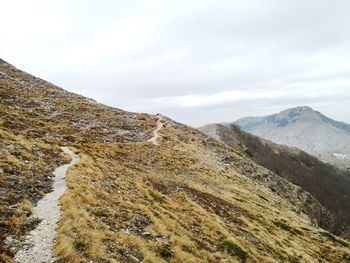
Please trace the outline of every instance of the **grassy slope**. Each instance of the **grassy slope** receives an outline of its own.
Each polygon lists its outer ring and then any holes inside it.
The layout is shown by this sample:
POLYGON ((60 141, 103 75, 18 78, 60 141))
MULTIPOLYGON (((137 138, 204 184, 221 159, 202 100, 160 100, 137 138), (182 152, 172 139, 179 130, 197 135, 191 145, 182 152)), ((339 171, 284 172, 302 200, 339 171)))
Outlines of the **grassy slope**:
POLYGON ((217 124, 205 126, 201 128, 207 134, 213 134, 229 146, 239 149, 256 162, 286 179, 308 191, 322 203, 332 213, 327 216, 318 217, 319 224, 336 234, 350 237, 350 198, 349 194, 350 188, 350 178, 346 172, 338 169, 331 165, 324 163, 316 158, 298 149, 276 144, 242 131, 236 126, 217 124))
POLYGON ((348 243, 338 238, 334 239, 322 230, 312 226, 309 219, 296 207, 270 190, 248 178, 242 177, 232 167, 226 168, 216 156, 224 154, 230 157, 234 163, 242 162, 242 157, 214 141, 208 139, 196 131, 170 122, 160 134, 165 134, 158 147, 150 143, 114 144, 101 144, 90 147, 80 146, 78 151, 83 157, 81 162, 71 171, 67 180, 69 189, 62 199, 63 215, 59 228, 56 253, 68 260, 83 258, 100 262, 136 262, 135 258, 149 262, 218 262, 228 259, 234 262, 244 255, 235 251, 227 250, 221 251, 224 242, 231 241, 248 254, 247 262, 297 262, 315 262, 319 259, 328 262, 341 262, 341 256, 348 251, 348 243), (77 244, 81 244, 81 250, 74 249, 77 244))
POLYGON ((80 96, 65 91, 51 84, 19 70, 0 60, 0 194, 0 256, 0 262, 13 255, 12 247, 17 244, 17 239, 36 226, 28 217, 30 215, 31 205, 36 203, 45 193, 51 190, 51 172, 59 165, 68 161, 60 151, 59 146, 66 145, 73 145, 81 143, 116 142, 136 142, 151 137, 152 125, 148 122, 152 122, 157 118, 144 114, 134 114, 102 105, 80 96), (11 242, 6 242, 5 237, 11 237, 11 242))
MULTIPOLYGON (((240 261, 255 262, 345 262, 342 258, 349 250, 349 244, 341 239, 313 226, 311 221, 301 210, 300 204, 303 194, 293 196, 295 187, 282 180, 278 183, 294 198, 286 199, 251 177, 275 178, 269 172, 253 163, 237 152, 191 128, 169 121, 161 131, 160 147, 147 142, 158 118, 144 114, 134 114, 106 107, 78 96, 66 93, 47 83, 38 80, 3 63, 0 69, 8 74, 0 79, 1 132, 14 134, 10 145, 23 139, 29 150, 35 143, 55 154, 58 145, 70 145, 81 155, 81 161, 69 170, 67 181, 68 190, 61 199, 62 211, 54 252, 65 262, 139 262, 236 262, 240 261)), ((65 161, 63 156, 56 152, 56 157, 46 156, 42 167, 50 171, 61 162, 65 161)), ((33 181, 30 185, 25 180, 19 189, 37 188, 46 174, 39 169, 33 176, 33 181)), ((13 172, 4 170, 1 180, 7 180, 13 172)), ((11 255, 10 250, 5 245, 2 260, 11 255)), ((26 151, 38 168, 41 162, 34 159, 34 153, 26 151)), ((25 195, 18 195, 18 202, 22 201, 25 195)), ((23 233, 19 232, 13 238, 17 238, 23 233)), ((6 152, 5 158, 12 158, 6 152)), ((25 208, 29 202, 22 202, 25 208)))

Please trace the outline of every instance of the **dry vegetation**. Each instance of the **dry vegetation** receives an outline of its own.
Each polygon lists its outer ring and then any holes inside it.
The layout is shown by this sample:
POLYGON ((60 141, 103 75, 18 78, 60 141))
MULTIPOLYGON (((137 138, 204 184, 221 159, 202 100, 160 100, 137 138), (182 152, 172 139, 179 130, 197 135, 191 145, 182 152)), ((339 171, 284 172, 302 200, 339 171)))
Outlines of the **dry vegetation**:
MULTIPOLYGON (((25 165, 15 164, 20 159, 5 151, 3 157, 20 171, 13 179, 18 185, 18 189, 39 189, 46 175, 60 163, 66 161, 57 149, 58 145, 71 145, 81 157, 80 162, 70 168, 66 179, 68 189, 60 200, 62 212, 57 231, 54 253, 59 257, 58 262, 270 262, 345 262, 350 255, 349 243, 315 226, 312 219, 302 212, 306 194, 302 191, 296 192, 297 188, 247 159, 239 152, 205 136, 196 130, 169 120, 161 132, 160 147, 144 141, 150 138, 157 121, 157 117, 144 114, 135 114, 109 108, 73 94, 65 92, 47 83, 36 79, 5 64, 0 67, 5 74, 0 75, 1 119, 1 129, 9 146, 20 142, 25 148, 21 151, 36 168, 32 181, 20 180, 20 174, 25 171, 25 165), (31 150, 34 144, 48 152, 39 158, 31 150), (270 182, 269 187, 255 176, 270 182)), ((14 204, 29 213, 34 193, 28 195, 17 193, 14 204)), ((15 217, 8 217, 17 234, 13 238, 20 237, 23 233, 19 231, 22 219, 14 212, 15 217)), ((2 247, 0 261, 10 261, 11 249, 2 247)), ((12 170, 1 170, 0 180, 7 182, 13 173, 12 170)), ((6 199, 0 208, 8 206, 10 200, 6 199)), ((2 237, 9 235, 6 226, 2 237)), ((3 238, 0 243, 5 244, 3 238)))
POLYGON ((30 213, 20 207, 21 200, 27 200, 32 206, 47 192, 51 190, 52 178, 52 171, 59 165, 68 161, 60 151, 59 146, 78 144, 82 142, 133 142, 142 141, 149 138, 153 125, 153 121, 157 118, 143 114, 136 114, 110 108, 75 94, 69 93, 49 83, 18 70, 0 59, 0 198, 0 262, 12 257, 21 237, 35 226, 37 222, 27 222, 30 213), (5 240, 6 236, 11 239, 5 240))
POLYGON ((208 134, 216 134, 217 137, 228 145, 236 149, 240 149, 241 153, 246 153, 246 156, 282 177, 301 187, 312 194, 321 204, 329 210, 329 214, 320 214, 317 218, 319 225, 336 234, 350 239, 350 177, 348 173, 333 166, 325 163, 310 155, 298 149, 276 144, 242 131, 237 126, 215 124, 206 126, 201 129, 208 134))
POLYGON ((20 135, 15 135, 8 130, 5 130, 0 127, 0 201, 0 252, 12 256, 13 254, 8 245, 4 243, 6 237, 14 237, 25 234, 35 226, 37 222, 27 218, 31 213, 32 204, 36 203, 43 195, 51 190, 51 172, 55 166, 65 161, 65 160, 58 147, 54 145, 49 145, 37 140, 29 140, 20 135))
POLYGON ((239 174, 233 169, 225 169, 222 163, 217 161, 217 152, 207 150, 214 149, 225 152, 233 159, 240 163, 242 157, 237 153, 227 150, 215 142, 208 140, 196 131, 169 122, 161 132, 166 135, 158 147, 150 143, 108 144, 79 145, 79 153, 82 157, 80 163, 71 169, 67 181, 69 189, 61 200, 63 211, 55 251, 61 257, 61 261, 80 262, 152 262, 239 262, 347 262, 341 258, 349 252, 349 243, 339 238, 335 241, 322 234, 324 231, 312 225, 308 217, 286 200, 265 187, 239 174))

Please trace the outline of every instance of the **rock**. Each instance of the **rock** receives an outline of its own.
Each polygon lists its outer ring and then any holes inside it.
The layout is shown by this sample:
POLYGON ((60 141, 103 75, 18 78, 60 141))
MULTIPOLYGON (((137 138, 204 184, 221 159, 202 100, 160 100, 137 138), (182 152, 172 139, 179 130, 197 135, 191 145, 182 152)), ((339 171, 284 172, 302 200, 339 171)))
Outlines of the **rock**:
POLYGON ((122 232, 125 234, 130 234, 130 233, 129 229, 122 229, 122 232))
POLYGON ((164 237, 157 237, 156 240, 160 243, 167 245, 171 244, 170 243, 168 239, 164 237))
POLYGON ((133 260, 135 262, 140 262, 140 259, 139 259, 132 255, 129 255, 129 258, 133 260))
POLYGON ((112 232, 116 232, 117 230, 118 229, 114 226, 111 226, 109 227, 112 232))
POLYGON ((6 238, 4 242, 5 245, 11 246, 13 243, 14 239, 13 238, 9 236, 9 237, 6 238))
POLYGON ((142 232, 141 235, 143 237, 147 239, 153 238, 152 237, 151 233, 147 232, 142 232))

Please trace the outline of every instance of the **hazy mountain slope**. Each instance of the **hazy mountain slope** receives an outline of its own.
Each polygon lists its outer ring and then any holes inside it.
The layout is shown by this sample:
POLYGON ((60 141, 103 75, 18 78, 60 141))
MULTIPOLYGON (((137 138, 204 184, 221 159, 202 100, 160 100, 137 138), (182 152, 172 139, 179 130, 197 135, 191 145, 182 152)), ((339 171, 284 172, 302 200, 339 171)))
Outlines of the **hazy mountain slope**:
POLYGON ((238 120, 234 122, 245 131, 280 144, 296 147, 303 150, 324 160, 336 163, 345 163, 346 167, 350 167, 350 125, 342 122, 335 121, 308 107, 296 107, 298 108, 289 109, 282 112, 264 117, 249 117, 238 120))
POLYGON ((1 60, 0 65, 0 191, 0 252, 5 251, 11 255, 12 254, 2 242, 5 236, 24 234, 36 225, 27 218, 31 211, 31 203, 35 202, 51 189, 51 173, 57 165, 67 161, 59 149, 58 145, 65 145, 76 144, 80 142, 109 142, 138 141, 150 138, 153 127, 153 122, 157 118, 144 114, 135 114, 112 108, 99 104, 91 100, 75 94, 70 93, 47 82, 19 70, 1 60))
MULTIPOLYGON (((10 149, 22 140, 26 148, 18 147, 20 155, 5 151, 0 165, 14 167, 14 162, 21 162, 16 168, 21 176, 27 163, 29 172, 24 181, 10 169, 0 169, 1 181, 21 182, 19 189, 37 189, 50 171, 60 163, 67 162, 59 151, 58 146, 67 145, 76 151, 82 159, 70 168, 67 180, 68 189, 61 199, 62 213, 58 228, 54 253, 61 258, 59 262, 222 262, 317 262, 345 262, 350 253, 349 243, 317 227, 313 214, 324 213, 323 207, 306 192, 253 162, 237 151, 204 135, 199 131, 164 118, 166 122, 159 132, 158 146, 148 141, 157 127, 158 116, 131 113, 107 107, 77 95, 72 94, 18 70, 5 63, 0 63, 0 99, 1 114, 0 130, 5 138, 0 143, 10 149), (34 142, 49 153, 44 157, 32 150, 34 142), (28 162, 21 163, 23 154, 28 155, 28 162)), ((35 223, 25 220, 30 212, 29 202, 34 192, 14 192, 1 183, 1 190, 8 198, 2 199, 1 208, 9 214, 1 218, 0 260, 11 262, 11 256, 20 245, 19 240, 28 229, 35 227, 35 223), (19 200, 24 200, 21 205, 29 211, 24 214, 18 204, 19 200)))
POLYGON ((348 173, 320 161, 316 158, 298 149, 276 144, 245 132, 241 131, 239 127, 233 125, 211 124, 200 128, 203 132, 222 141, 226 144, 244 153, 254 161, 304 189, 309 192, 321 202, 331 213, 325 219, 324 215, 318 219, 321 225, 338 234, 342 234, 350 237, 350 182, 348 173))

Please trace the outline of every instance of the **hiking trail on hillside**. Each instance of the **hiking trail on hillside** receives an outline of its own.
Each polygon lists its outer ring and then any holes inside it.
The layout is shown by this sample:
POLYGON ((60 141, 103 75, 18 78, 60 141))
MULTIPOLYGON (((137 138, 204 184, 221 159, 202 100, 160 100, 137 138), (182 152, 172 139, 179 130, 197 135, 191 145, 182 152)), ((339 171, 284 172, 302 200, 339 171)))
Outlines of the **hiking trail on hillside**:
POLYGON ((15 262, 22 263, 30 263, 53 262, 55 259, 52 252, 52 249, 56 232, 56 228, 60 218, 60 212, 59 199, 66 190, 67 189, 65 179, 69 167, 77 163, 81 158, 67 147, 60 147, 66 154, 70 155, 72 159, 70 163, 62 165, 56 168, 53 173, 54 174, 53 191, 45 195, 45 197, 41 199, 33 209, 33 213, 31 217, 34 219, 40 219, 41 221, 39 225, 27 235, 22 247, 16 254, 14 258, 15 262))
POLYGON ((159 132, 163 127, 165 123, 164 121, 163 123, 163 118, 161 117, 159 117, 157 123, 157 128, 153 131, 153 135, 155 135, 150 139, 148 141, 153 143, 154 145, 158 146, 159 144, 158 145, 158 140, 160 136, 159 137, 159 132))

